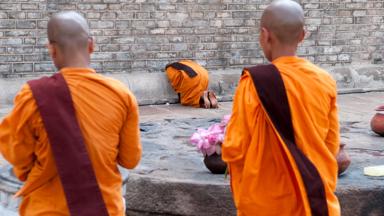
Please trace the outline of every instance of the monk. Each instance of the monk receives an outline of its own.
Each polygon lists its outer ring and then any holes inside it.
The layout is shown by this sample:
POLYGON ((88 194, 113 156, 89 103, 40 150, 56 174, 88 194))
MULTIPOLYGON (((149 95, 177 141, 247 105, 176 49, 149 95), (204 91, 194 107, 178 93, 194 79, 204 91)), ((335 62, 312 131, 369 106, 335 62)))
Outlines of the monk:
MULTIPOLYGON (((125 216, 125 206, 122 197, 122 178, 117 166, 119 165, 131 170, 137 165, 141 157, 141 146, 140 142, 138 106, 135 97, 121 82, 98 74, 90 66, 90 56, 94 49, 94 45, 86 20, 76 12, 62 12, 52 16, 48 23, 49 53, 55 65, 67 84, 73 101, 73 105, 78 123, 96 178, 108 215, 113 216, 125 216)), ((14 109, 0 122, 0 150, 4 157, 13 167, 14 173, 20 180, 24 182, 24 186, 17 192, 16 196, 23 198, 19 210, 21 216, 50 215, 70 215, 62 183, 59 177, 48 134, 29 84, 25 84, 14 100, 14 109)), ((60 132, 69 136, 65 130, 60 132)), ((71 173, 74 177, 80 173, 71 173)), ((62 112, 59 107, 58 112, 62 112)))
POLYGON ((272 64, 248 68, 244 70, 235 94, 231 119, 227 127, 227 131, 222 148, 222 159, 228 163, 231 180, 231 187, 238 215, 255 216, 274 216, 291 215, 297 216, 324 215, 335 216, 340 215, 339 203, 335 193, 336 188, 338 167, 335 159, 339 149, 339 129, 336 99, 337 94, 336 83, 326 71, 316 66, 307 60, 296 56, 297 45, 304 39, 304 12, 300 5, 294 1, 288 0, 279 0, 271 3, 264 11, 261 18, 259 42, 265 56, 272 64), (272 75, 280 78, 281 84, 271 86, 263 83, 276 79, 270 79, 272 75), (284 97, 269 96, 278 92, 280 88, 286 100, 284 106, 284 97), (278 112, 285 114, 276 118, 278 112), (288 108, 283 112, 282 107, 288 108))
POLYGON ((216 96, 213 91, 207 90, 208 88, 209 78, 208 71, 203 67, 197 63, 191 60, 181 60, 181 61, 172 63, 167 65, 166 70, 167 75, 174 90, 179 94, 179 98, 182 105, 196 107, 207 108, 217 108, 218 104, 216 96))

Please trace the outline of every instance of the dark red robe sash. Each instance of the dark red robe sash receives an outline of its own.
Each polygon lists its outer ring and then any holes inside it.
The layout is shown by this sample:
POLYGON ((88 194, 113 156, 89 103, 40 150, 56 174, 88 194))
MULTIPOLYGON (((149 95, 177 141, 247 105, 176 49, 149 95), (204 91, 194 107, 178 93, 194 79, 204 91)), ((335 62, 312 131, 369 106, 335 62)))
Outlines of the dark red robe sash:
POLYGON ((30 81, 28 83, 35 99, 47 133, 56 165, 66 197, 67 205, 72 216, 109 216, 89 157, 75 112, 71 95, 65 79, 59 72, 52 76, 30 81))
POLYGON ((291 115, 289 104, 284 83, 278 69, 272 64, 268 65, 263 65, 247 68, 251 75, 259 97, 261 102, 277 131, 280 135, 295 161, 301 175, 305 187, 311 210, 313 216, 328 216, 328 209, 324 185, 317 169, 314 165, 301 151, 297 146, 295 142, 294 132, 291 115))
POLYGON ((179 62, 175 62, 170 64, 169 63, 166 67, 166 69, 169 67, 171 67, 175 69, 180 71, 184 71, 190 78, 196 77, 198 74, 194 71, 195 70, 187 65, 183 64, 179 62))

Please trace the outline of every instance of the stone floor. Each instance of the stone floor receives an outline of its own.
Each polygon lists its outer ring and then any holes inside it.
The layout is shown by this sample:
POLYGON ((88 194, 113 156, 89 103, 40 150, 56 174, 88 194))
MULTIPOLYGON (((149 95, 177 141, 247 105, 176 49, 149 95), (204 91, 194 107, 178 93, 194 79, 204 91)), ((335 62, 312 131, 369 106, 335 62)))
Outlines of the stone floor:
MULTIPOLYGON (((192 180, 194 178, 199 181, 205 181, 208 177, 208 181, 213 182, 212 175, 204 176, 207 172, 201 168, 202 156, 196 152, 195 148, 188 143, 189 138, 197 127, 207 127, 211 124, 218 121, 224 115, 230 113, 231 107, 231 103, 221 103, 220 109, 214 110, 193 109, 177 105, 145 106, 140 109, 142 136, 144 147, 144 156, 139 168, 132 172, 144 175, 153 175, 159 177, 168 176, 173 178, 188 179, 192 180), (177 164, 172 160, 180 160, 177 164), (188 174, 192 169, 194 174, 188 174), (203 174, 200 176, 195 173, 203 174)), ((384 164, 384 150, 383 139, 371 132, 369 124, 371 118, 375 112, 374 110, 382 100, 384 104, 384 93, 366 93, 364 94, 350 94, 340 95, 338 100, 342 135, 341 136, 341 141, 346 144, 346 149, 354 159, 350 170, 345 176, 340 179, 339 185, 351 186, 352 182, 356 186, 368 178, 361 175, 363 166, 384 164), (353 177, 349 180, 348 176, 353 177)), ((384 179, 369 178, 378 184, 384 185, 384 179)), ((218 183, 223 181, 222 177, 218 177, 218 183)))
MULTIPOLYGON (((221 211, 220 215, 234 215, 228 182, 223 175, 213 175, 204 167, 202 155, 196 151, 195 147, 190 145, 188 141, 190 136, 197 127, 207 127, 211 124, 218 121, 223 115, 230 113, 232 103, 226 102, 221 104, 219 109, 215 110, 196 109, 177 105, 161 105, 140 107, 141 128, 143 148, 143 157, 139 166, 131 172, 128 184, 127 202, 130 215, 214 215, 221 211), (206 205, 213 202, 214 206, 206 205)), ((384 93, 380 92, 373 93, 339 95, 338 101, 341 126, 341 139, 352 159, 352 164, 346 173, 339 179, 337 191, 342 205, 343 216, 362 215, 372 215, 367 211, 379 212, 378 215, 384 214, 382 204, 384 200, 384 177, 368 177, 363 175, 363 167, 367 166, 384 164, 384 138, 375 135, 369 128, 370 119, 375 113, 374 109, 380 104, 384 102, 384 93)), ((9 111, 9 106, 0 106, 0 118, 9 111)))
MULTIPOLYGON (((202 162, 203 157, 187 141, 197 127, 207 127, 214 122, 218 121, 223 115, 230 113, 232 103, 221 103, 220 109, 214 110, 193 109, 177 105, 149 106, 141 107, 141 124, 144 153, 140 166, 131 173, 139 181, 146 179, 155 180, 162 183, 156 184, 158 188, 168 188, 162 192, 156 193, 155 188, 147 186, 154 183, 149 180, 144 188, 132 183, 128 188, 140 188, 136 190, 132 190, 130 194, 137 194, 140 189, 143 196, 136 196, 128 197, 128 208, 134 209, 151 209, 155 212, 160 212, 165 214, 196 215, 213 215, 223 209, 231 203, 225 202, 217 204, 217 208, 211 209, 204 208, 205 199, 199 200, 198 195, 189 195, 201 185, 208 184, 226 191, 224 187, 228 187, 228 180, 221 175, 211 175, 202 162), (190 205, 181 207, 172 203, 173 199, 177 200, 186 197, 190 205), (196 186, 184 185, 179 182, 187 182, 196 186), (171 185, 177 188, 178 192, 173 191, 171 185), (161 204, 161 200, 167 200, 165 205, 161 204), (208 213, 196 214, 199 210, 208 213), (148 203, 143 197, 150 197, 148 203), (154 201, 157 206, 152 208, 154 201), (188 192, 182 193, 182 188, 188 192)), ((340 95, 338 103, 341 128, 341 141, 346 144, 346 149, 352 159, 352 164, 346 173, 338 179, 338 191, 343 210, 343 215, 368 215, 364 209, 379 207, 384 199, 384 177, 369 177, 363 175, 363 167, 384 164, 384 151, 383 138, 376 135, 370 130, 369 124, 371 117, 375 114, 374 110, 380 103, 384 103, 384 93, 349 94, 340 95), (351 199, 356 191, 365 191, 351 199), (381 192, 380 193, 367 195, 372 190, 381 192), (362 198, 366 198, 369 202, 357 201, 362 198), (360 214, 355 211, 365 211, 360 214)), ((213 197, 213 192, 206 188, 205 196, 213 197)), ((234 212, 228 212, 224 214, 233 216, 234 212)), ((221 200, 225 199, 216 194, 221 200)), ((384 210, 379 210, 384 214, 384 210)), ((210 202, 218 201, 216 199, 210 202)))

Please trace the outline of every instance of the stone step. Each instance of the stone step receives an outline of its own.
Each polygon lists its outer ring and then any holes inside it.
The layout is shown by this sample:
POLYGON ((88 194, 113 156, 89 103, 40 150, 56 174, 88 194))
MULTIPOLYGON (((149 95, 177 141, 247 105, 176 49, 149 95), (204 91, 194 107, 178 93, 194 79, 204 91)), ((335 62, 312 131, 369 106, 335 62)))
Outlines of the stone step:
MULTIPOLYGON (((129 73, 107 74, 104 75, 118 79, 127 85, 135 95, 140 105, 176 103, 178 99, 177 95, 172 89, 164 72, 156 73, 129 73)), ((384 91, 384 66, 372 65, 351 65, 343 67, 332 67, 327 69, 337 82, 340 93, 358 93, 374 91, 384 91)), ((231 100, 241 74, 242 68, 232 69, 214 70, 210 70, 210 81, 209 88, 216 92, 220 101, 229 101, 231 100)), ((0 104, 7 104, 12 103, 14 97, 22 85, 28 80, 36 78, 44 74, 31 75, 20 77, 0 78, 0 104)))

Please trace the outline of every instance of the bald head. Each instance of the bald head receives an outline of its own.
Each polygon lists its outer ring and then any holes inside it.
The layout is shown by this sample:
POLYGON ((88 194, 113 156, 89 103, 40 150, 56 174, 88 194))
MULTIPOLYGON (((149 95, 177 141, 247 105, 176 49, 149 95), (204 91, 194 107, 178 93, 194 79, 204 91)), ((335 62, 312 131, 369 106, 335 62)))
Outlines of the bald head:
POLYGON ((304 23, 304 13, 302 8, 297 2, 290 0, 276 0, 271 3, 264 11, 261 20, 261 27, 265 28, 274 34, 279 42, 283 44, 294 44, 300 42, 300 37, 303 31, 304 23))
POLYGON ((55 43, 63 49, 63 51, 67 50, 72 52, 87 48, 89 39, 90 38, 89 27, 84 17, 75 12, 69 11, 67 12, 63 12, 53 15, 50 19, 48 23, 48 38, 50 43, 55 43))

